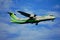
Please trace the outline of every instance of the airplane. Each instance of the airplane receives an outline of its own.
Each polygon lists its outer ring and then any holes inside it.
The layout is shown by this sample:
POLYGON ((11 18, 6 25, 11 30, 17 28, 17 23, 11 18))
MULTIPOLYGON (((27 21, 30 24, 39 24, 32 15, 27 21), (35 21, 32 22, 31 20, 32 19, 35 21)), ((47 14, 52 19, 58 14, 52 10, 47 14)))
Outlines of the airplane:
POLYGON ((11 18, 11 22, 13 23, 22 24, 31 23, 31 24, 35 23, 37 26, 39 22, 51 20, 53 21, 56 17, 53 15, 42 16, 38 16, 35 14, 31 14, 21 11, 16 11, 19 13, 27 17, 25 18, 19 18, 16 16, 17 15, 11 12, 8 12, 8 14, 9 14, 11 18))

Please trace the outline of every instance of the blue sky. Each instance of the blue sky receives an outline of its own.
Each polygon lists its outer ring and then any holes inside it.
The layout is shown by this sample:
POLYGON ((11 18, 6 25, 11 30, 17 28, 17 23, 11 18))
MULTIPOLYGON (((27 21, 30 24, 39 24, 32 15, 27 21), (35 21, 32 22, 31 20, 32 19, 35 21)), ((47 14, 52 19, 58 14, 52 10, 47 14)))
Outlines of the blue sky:
POLYGON ((0 0, 0 40, 60 40, 60 0, 0 0), (18 16, 20 19, 20 17, 24 18, 25 17, 21 15, 17 12, 18 10, 26 12, 31 13, 42 16, 45 15, 47 15, 52 14, 56 16, 56 20, 55 18, 54 22, 50 21, 40 22, 37 26, 34 24, 16 24, 10 23, 10 17, 7 13, 8 11, 13 12, 17 15, 15 16, 18 16))

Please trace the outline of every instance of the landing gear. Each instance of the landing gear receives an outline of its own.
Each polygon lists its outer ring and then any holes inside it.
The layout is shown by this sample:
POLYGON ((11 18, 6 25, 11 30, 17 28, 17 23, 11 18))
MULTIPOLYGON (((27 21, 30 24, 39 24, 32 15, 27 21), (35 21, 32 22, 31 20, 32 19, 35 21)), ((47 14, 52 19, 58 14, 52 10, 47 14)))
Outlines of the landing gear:
POLYGON ((32 22, 31 24, 33 24, 32 22))
POLYGON ((54 22, 54 19, 52 19, 52 22, 54 22))
POLYGON ((38 23, 35 24, 38 25, 38 23))

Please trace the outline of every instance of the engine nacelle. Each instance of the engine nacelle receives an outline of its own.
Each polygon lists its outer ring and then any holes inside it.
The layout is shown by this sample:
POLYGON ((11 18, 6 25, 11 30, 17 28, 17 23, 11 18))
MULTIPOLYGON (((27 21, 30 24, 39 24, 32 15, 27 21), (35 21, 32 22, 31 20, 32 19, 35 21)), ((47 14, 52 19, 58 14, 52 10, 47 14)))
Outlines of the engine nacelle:
POLYGON ((36 15, 32 14, 30 15, 30 19, 35 19, 36 17, 36 15))
POLYGON ((34 17, 34 14, 31 14, 30 17, 34 17))
POLYGON ((36 17, 36 15, 32 14, 31 13, 30 17, 36 17))

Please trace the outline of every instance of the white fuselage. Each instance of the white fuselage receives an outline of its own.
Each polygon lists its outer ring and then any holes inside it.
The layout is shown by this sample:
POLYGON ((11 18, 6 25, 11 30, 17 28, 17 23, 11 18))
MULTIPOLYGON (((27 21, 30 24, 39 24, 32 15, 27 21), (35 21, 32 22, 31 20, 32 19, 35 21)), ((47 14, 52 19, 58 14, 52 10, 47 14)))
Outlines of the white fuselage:
POLYGON ((29 19, 29 17, 27 18, 21 18, 16 20, 15 22, 18 23, 34 23, 44 21, 51 20, 55 19, 55 16, 51 16, 50 15, 46 16, 36 16, 35 19, 29 19))
POLYGON ((46 20, 51 19, 55 19, 55 16, 51 16, 47 15, 49 16, 36 16, 36 20, 46 20))

